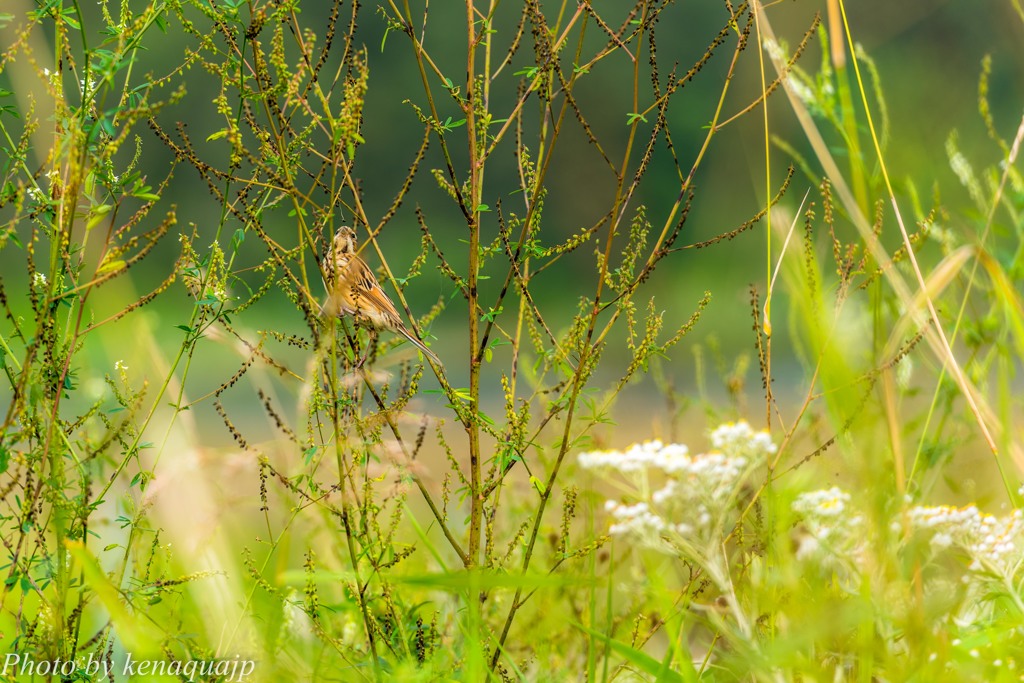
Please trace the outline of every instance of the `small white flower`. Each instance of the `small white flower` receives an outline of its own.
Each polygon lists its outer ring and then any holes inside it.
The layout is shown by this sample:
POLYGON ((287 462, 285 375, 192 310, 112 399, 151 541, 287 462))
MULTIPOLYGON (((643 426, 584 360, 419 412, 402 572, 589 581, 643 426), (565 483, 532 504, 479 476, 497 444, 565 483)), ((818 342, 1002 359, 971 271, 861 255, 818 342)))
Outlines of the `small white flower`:
POLYGON ((128 370, 128 365, 124 364, 123 360, 117 360, 115 363, 115 370, 123 371, 128 370))
POLYGON ((657 505, 662 505, 670 501, 676 492, 676 483, 671 479, 663 488, 656 491, 651 495, 652 502, 657 505))
POLYGON ((798 560, 807 560, 816 557, 821 550, 821 545, 818 539, 814 536, 810 534, 800 537, 795 555, 798 560))
POLYGON ((46 275, 43 273, 38 271, 33 274, 33 284, 37 287, 45 287, 48 281, 46 275))
POLYGON ((939 550, 947 548, 953 545, 953 539, 951 535, 947 533, 936 533, 932 538, 930 542, 931 546, 936 549, 939 550))

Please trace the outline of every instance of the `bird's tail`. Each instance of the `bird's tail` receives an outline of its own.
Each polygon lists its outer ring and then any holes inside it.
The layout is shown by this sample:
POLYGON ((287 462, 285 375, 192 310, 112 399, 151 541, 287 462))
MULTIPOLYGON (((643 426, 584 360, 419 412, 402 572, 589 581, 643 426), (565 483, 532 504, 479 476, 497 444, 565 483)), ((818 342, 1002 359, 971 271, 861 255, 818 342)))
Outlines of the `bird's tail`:
POLYGON ((425 355, 431 359, 436 365, 444 367, 438 356, 427 347, 416 336, 403 326, 399 326, 396 331, 399 333, 415 346, 425 355))

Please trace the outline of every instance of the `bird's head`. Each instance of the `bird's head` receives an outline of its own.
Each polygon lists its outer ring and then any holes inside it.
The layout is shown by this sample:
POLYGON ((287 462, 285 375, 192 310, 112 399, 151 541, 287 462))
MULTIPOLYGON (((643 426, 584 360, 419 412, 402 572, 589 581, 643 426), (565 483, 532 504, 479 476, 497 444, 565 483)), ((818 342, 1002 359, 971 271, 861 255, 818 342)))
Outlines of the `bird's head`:
POLYGON ((355 254, 357 245, 356 235, 353 229, 348 226, 341 226, 334 236, 332 250, 336 256, 348 255, 355 254))

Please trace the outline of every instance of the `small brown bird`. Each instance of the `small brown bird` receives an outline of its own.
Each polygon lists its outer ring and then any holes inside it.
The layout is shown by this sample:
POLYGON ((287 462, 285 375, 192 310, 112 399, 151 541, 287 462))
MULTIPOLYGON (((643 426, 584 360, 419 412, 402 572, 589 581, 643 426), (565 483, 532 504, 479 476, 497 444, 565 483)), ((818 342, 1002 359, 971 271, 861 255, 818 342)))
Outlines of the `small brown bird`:
POLYGON ((358 255, 355 231, 346 225, 338 229, 323 265, 327 280, 328 296, 324 306, 324 312, 334 316, 350 315, 359 323, 378 329, 384 328, 400 334, 420 350, 437 365, 442 365, 440 359, 429 349, 404 325, 396 308, 379 284, 370 268, 358 255))

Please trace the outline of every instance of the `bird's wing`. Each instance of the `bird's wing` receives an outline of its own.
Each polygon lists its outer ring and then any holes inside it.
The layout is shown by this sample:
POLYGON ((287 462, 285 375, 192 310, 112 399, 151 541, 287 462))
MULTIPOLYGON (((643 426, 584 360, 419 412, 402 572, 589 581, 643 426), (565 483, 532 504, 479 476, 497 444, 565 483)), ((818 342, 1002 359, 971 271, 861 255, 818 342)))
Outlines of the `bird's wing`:
POLYGON ((369 267, 359 257, 353 257, 351 264, 352 276, 350 293, 353 309, 350 313, 368 318, 376 327, 386 327, 399 333, 440 366, 442 363, 436 354, 428 348, 410 331, 405 326, 393 303, 380 286, 369 267))
POLYGON ((354 257, 351 265, 353 272, 352 291, 358 313, 374 318, 374 313, 378 311, 383 320, 373 321, 388 327, 402 326, 402 320, 396 308, 377 281, 369 267, 359 257, 354 257))

